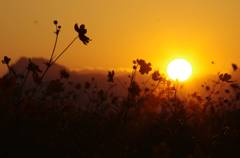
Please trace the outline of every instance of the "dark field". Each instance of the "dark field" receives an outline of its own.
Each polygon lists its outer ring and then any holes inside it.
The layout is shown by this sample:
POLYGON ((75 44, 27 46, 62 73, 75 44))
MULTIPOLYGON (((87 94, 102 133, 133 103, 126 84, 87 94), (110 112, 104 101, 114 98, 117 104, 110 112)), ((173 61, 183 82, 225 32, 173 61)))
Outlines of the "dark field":
MULTIPOLYGON (((203 82, 201 94, 197 92, 188 92, 187 98, 183 98, 178 93, 181 89, 179 83, 168 80, 164 75, 157 71, 153 71, 151 64, 142 59, 133 60, 132 72, 122 77, 112 70, 99 76, 78 77, 63 67, 50 72, 57 67, 56 62, 75 41, 79 40, 86 45, 91 40, 86 35, 85 25, 75 25, 75 30, 78 35, 73 40, 59 55, 54 54, 59 33, 61 29, 55 20, 56 30, 56 42, 51 57, 40 65, 36 60, 27 60, 19 65, 11 64, 11 60, 8 56, 3 57, 2 62, 9 70, 0 80, 0 157, 55 157, 72 158, 76 157, 87 158, 133 158, 137 157, 150 158, 229 158, 240 157, 240 84, 229 73, 219 73, 213 81, 203 82)), ((237 65, 232 65, 233 72, 239 71, 237 65)))

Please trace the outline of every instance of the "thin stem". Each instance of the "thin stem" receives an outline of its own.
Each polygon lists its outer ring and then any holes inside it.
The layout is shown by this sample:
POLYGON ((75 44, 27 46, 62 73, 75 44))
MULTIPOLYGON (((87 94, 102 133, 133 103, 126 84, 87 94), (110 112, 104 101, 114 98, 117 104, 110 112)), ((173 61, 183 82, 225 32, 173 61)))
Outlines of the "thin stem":
MULTIPOLYGON (((58 40, 59 35, 60 34, 56 32, 56 37, 53 49, 51 55, 49 62, 49 65, 51 63, 55 52, 58 40)), ((57 26, 56 25, 56 27, 57 27, 57 26)))
MULTIPOLYGON (((139 64, 137 64, 136 67, 132 72, 132 74, 130 80, 129 88, 132 87, 133 83, 135 80, 136 74, 139 64)), ((129 100, 132 96, 133 95, 128 92, 128 98, 127 96, 128 100, 129 100)))
POLYGON ((49 63, 49 66, 48 64, 42 75, 40 79, 41 82, 44 78, 46 74, 51 66, 51 63, 49 63))
MULTIPOLYGON (((40 81, 44 81, 43 80, 51 66, 55 63, 56 63, 56 62, 66 51, 75 41, 77 38, 78 40, 78 36, 76 36, 67 46, 53 61, 52 59, 50 64, 49 62, 48 64, 40 79, 40 81)), ((35 94, 36 90, 32 93, 32 96, 35 94)), ((39 83, 36 88, 37 89, 40 85, 39 83)))
POLYGON ((176 80, 174 86, 175 90, 174 95, 175 101, 177 98, 177 92, 179 85, 180 84, 178 80, 176 80))
MULTIPOLYGON (((53 49, 51 55, 51 56, 48 63, 47 62, 47 66, 42 75, 40 80, 42 81, 46 74, 52 64, 51 65, 53 58, 56 48, 57 44, 59 35, 60 34, 56 32, 56 36, 53 49)), ((57 31, 57 27, 56 25, 56 29, 57 31)))
POLYGON ((144 90, 147 86, 147 85, 151 78, 151 76, 147 76, 149 77, 144 81, 143 82, 143 88, 144 90))
POLYGON ((68 48, 70 48, 70 46, 74 43, 77 38, 78 40, 78 36, 76 36, 67 46, 54 60, 52 59, 51 61, 43 73, 43 74, 40 79, 42 81, 46 75, 46 74, 52 65, 55 64, 58 59, 65 53, 68 48))
POLYGON ((70 48, 70 47, 78 38, 78 36, 76 36, 67 46, 56 58, 52 61, 52 64, 56 63, 57 60, 65 53, 68 48, 70 48))
POLYGON ((134 68, 134 72, 133 70, 130 83, 131 86, 134 80, 136 75, 137 69, 139 65, 137 63, 136 68, 135 70, 134 68))

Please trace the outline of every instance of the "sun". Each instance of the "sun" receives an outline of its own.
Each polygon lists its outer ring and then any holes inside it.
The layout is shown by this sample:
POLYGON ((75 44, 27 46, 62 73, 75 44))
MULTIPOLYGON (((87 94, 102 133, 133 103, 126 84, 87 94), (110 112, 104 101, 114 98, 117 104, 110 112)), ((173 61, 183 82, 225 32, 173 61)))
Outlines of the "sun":
POLYGON ((175 59, 169 63, 167 69, 168 76, 173 80, 184 81, 188 79, 192 74, 192 65, 187 61, 183 59, 175 59))

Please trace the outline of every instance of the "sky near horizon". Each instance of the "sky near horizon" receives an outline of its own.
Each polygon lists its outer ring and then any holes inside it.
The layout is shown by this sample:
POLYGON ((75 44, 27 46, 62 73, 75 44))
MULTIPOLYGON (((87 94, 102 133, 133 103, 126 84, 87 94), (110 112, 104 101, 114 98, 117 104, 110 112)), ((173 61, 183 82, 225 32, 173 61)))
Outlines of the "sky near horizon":
MULTIPOLYGON (((240 63, 240 0, 123 0, 119 1, 111 0, 43 0, 39 1, 27 0, 11 0, 5 1, 1 0, 0 11, 0 56, 8 55, 15 61, 22 56, 31 57, 42 57, 49 58, 55 37, 53 33, 54 29, 53 20, 57 19, 62 26, 58 52, 66 46, 76 34, 73 28, 74 23, 84 23, 88 30, 88 35, 93 39, 88 46, 84 46, 80 41, 75 43, 58 63, 63 64, 72 69, 93 68, 109 69, 114 68, 131 68, 132 60, 137 58, 141 58, 145 59, 153 64, 155 69, 165 70, 168 62, 175 58, 184 58, 190 61, 193 66, 193 74, 202 74, 220 71, 225 71, 230 70, 230 63, 240 63), (211 60, 215 61, 216 65, 211 65, 211 60)), ((1 64, 0 69, 0 75, 5 69, 1 64)))

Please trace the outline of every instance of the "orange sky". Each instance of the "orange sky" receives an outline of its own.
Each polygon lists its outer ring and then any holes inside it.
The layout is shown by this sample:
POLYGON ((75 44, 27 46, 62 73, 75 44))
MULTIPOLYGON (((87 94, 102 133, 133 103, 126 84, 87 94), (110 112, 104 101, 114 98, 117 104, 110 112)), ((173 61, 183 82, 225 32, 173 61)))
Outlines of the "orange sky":
MULTIPOLYGON (((43 0, 39 1, 27 0, 9 0, 7 1, 2 1, 0 7, 0 56, 7 55, 16 60, 21 56, 34 57, 48 57, 51 51, 54 38, 52 21, 57 18, 61 23, 63 27, 60 38, 60 48, 63 48, 75 35, 73 28, 75 22, 86 24, 89 32, 88 34, 93 40, 89 46, 84 46, 78 41, 59 62, 73 69, 90 68, 130 68, 132 59, 139 58, 143 58, 152 62, 155 67, 164 70, 167 64, 171 59, 179 57, 186 58, 192 63, 194 74, 205 74, 211 71, 228 70, 231 62, 240 63, 240 0, 118 0, 64 0, 43 0), (213 60, 218 64, 213 66, 209 63, 213 60)), ((0 73, 5 69, 0 65, 0 73)))

